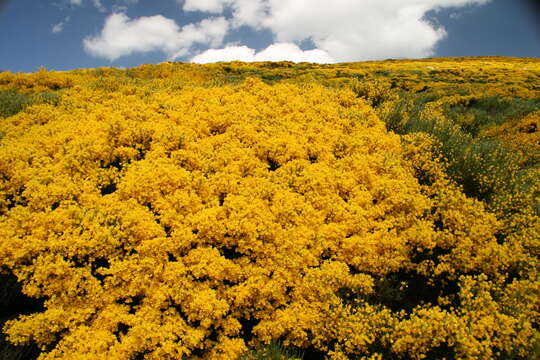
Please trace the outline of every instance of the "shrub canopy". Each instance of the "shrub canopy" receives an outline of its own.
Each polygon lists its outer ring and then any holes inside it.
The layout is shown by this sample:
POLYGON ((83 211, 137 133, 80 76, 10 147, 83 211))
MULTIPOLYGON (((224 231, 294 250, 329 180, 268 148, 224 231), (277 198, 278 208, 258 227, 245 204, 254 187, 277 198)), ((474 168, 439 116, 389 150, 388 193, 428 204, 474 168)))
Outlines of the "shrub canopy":
MULTIPOLYGON (((28 296, 45 299, 45 310, 6 322, 4 330, 12 343, 36 342, 43 350, 40 359, 154 359, 179 358, 236 359, 254 344, 276 342, 327 354, 334 359, 377 356, 485 359, 496 357, 526 357, 538 350, 538 283, 537 279, 538 219, 532 214, 521 214, 515 232, 499 241, 509 226, 477 200, 468 197, 448 178, 439 140, 423 133, 401 136, 388 132, 370 103, 348 89, 332 90, 319 85, 267 84, 250 77, 239 85, 214 87, 154 88, 108 79, 99 87, 95 82, 80 82, 65 90, 57 101, 37 103, 2 121, 0 153, 0 266, 16 275, 28 296)), ((382 96, 376 91, 378 101, 396 101, 395 96, 382 96)))

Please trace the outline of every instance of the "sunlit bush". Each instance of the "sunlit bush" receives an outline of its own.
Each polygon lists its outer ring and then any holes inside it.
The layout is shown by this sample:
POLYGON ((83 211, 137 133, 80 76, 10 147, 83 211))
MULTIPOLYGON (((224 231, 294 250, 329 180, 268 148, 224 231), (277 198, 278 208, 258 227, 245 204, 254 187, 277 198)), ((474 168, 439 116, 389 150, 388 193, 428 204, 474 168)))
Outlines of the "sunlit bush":
MULTIPOLYGON (((427 72, 401 70, 396 79, 362 83, 354 63, 342 71, 313 66, 313 74, 294 83, 294 63, 238 64, 200 66, 170 63, 127 70, 103 69, 61 75, 41 72, 36 75, 5 75, 0 82, 6 86, 18 83, 30 93, 60 82, 61 98, 49 95, 0 122, 0 215, 0 267, 18 278, 26 295, 46 300, 44 312, 23 315, 5 324, 4 331, 13 344, 37 343, 43 351, 39 359, 135 359, 194 358, 217 359, 257 358, 278 352, 291 359, 302 353, 339 359, 374 358, 530 358, 540 354, 538 261, 540 225, 530 199, 539 186, 524 178, 516 183, 529 187, 523 199, 504 189, 509 186, 495 160, 476 158, 487 151, 478 142, 446 118, 443 105, 467 95, 443 96, 445 90, 427 91, 421 81, 427 72), (483 188, 464 188, 448 149, 469 150, 473 166, 463 165, 463 176, 474 172, 483 188), (243 79, 244 74, 277 76, 283 67, 283 78, 243 79), (409 99, 399 98, 406 87, 420 92, 409 99), (229 86, 222 76, 232 76, 239 85, 229 86), (398 134, 387 131, 388 118, 392 120, 398 134), (312 83, 322 78, 332 89, 312 83), (394 115, 399 105, 403 116, 394 115)), ((469 73, 465 70, 440 75, 454 80, 469 73)), ((390 70, 372 69, 375 76, 393 76, 390 70)))

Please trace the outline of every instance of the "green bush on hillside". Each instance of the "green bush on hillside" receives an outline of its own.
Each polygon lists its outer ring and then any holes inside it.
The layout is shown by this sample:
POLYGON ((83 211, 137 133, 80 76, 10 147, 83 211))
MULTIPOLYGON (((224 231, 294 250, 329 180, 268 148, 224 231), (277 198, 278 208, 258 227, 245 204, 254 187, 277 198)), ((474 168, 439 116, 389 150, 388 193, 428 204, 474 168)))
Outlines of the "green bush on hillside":
POLYGON ((24 108, 32 103, 32 98, 29 94, 20 93, 15 89, 7 89, 9 90, 0 91, 0 117, 7 117, 12 116, 23 110, 24 108))

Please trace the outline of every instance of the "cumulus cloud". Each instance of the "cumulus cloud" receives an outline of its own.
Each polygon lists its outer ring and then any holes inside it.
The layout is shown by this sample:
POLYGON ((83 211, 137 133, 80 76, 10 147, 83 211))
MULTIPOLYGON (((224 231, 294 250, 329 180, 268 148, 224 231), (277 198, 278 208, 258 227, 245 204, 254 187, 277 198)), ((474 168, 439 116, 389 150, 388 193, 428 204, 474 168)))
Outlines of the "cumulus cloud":
MULTIPOLYGON (((183 11, 197 11, 217 14, 228 8, 232 13, 231 23, 237 27, 245 26, 270 30, 278 43, 299 43, 305 40, 311 40, 319 50, 325 52, 336 61, 355 61, 362 60, 407 57, 424 57, 433 55, 436 44, 446 36, 445 28, 435 26, 426 19, 426 13, 444 8, 457 8, 469 5, 483 5, 491 0, 346 0, 293 0, 184 0, 183 11)), ((227 54, 226 48, 220 53, 227 54)))
MULTIPOLYGON (((192 61, 203 62, 240 59, 248 61, 275 60, 322 62, 336 62, 370 60, 390 58, 420 58, 434 55, 436 46, 447 34, 443 27, 429 21, 426 15, 444 8, 450 8, 458 15, 464 6, 487 4, 490 0, 334 0, 330 2, 325 0, 176 0, 185 12, 198 12, 208 17, 200 22, 180 27, 172 20, 159 15, 132 19, 117 11, 108 17, 100 34, 84 39, 84 48, 92 55, 113 60, 125 55, 153 51, 162 51, 171 60, 181 57, 191 57, 192 61), (219 48, 230 30, 238 32, 264 30, 272 33, 275 42, 261 51, 237 44, 219 48), (314 49, 309 50, 301 49, 298 45, 306 42, 314 45, 314 49), (195 43, 204 49, 198 55, 193 53, 195 43)), ((116 0, 116 9, 126 9, 121 7, 138 0, 116 0)), ((93 0, 97 8, 101 0, 93 0)), ((83 0, 69 0, 79 3, 83 0)))
POLYGON ((265 61, 281 61, 285 60, 289 61, 298 62, 330 63, 335 61, 326 52, 318 49, 305 51, 300 48, 295 44, 291 43, 276 43, 259 52, 246 46, 228 46, 222 49, 210 49, 192 58, 191 61, 198 63, 207 63, 225 61, 232 61, 236 60, 248 62, 265 61))
POLYGON ((178 0, 176 1, 183 4, 183 11, 196 11, 217 14, 222 13, 226 9, 230 9, 233 14, 232 22, 238 27, 243 26, 249 26, 260 29, 264 19, 270 8, 270 2, 266 0, 178 0))
POLYGON ((115 60, 122 56, 153 51, 160 51, 164 53, 171 59, 188 55, 191 47, 197 43, 213 47, 219 46, 222 42, 228 28, 228 23, 223 17, 209 18, 195 24, 190 24, 180 28, 174 20, 158 15, 133 19, 122 13, 114 13, 106 18, 104 26, 100 34, 83 39, 84 49, 91 55, 111 60, 115 60))

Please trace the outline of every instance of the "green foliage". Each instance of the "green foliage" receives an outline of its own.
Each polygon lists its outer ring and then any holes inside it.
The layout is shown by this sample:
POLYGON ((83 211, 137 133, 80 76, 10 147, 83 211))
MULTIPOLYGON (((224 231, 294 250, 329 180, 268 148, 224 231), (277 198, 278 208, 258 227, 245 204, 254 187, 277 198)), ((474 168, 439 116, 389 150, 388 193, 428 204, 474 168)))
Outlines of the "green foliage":
MULTIPOLYGON (((435 94, 428 92, 424 94, 400 93, 400 100, 394 103, 391 111, 383 118, 388 129, 402 135, 423 132, 431 135, 441 143, 440 154, 447 162, 447 172, 454 181, 462 186, 467 195, 483 201, 489 206, 494 202, 494 196, 517 194, 531 188, 531 184, 540 181, 538 174, 531 170, 538 167, 538 163, 533 161, 523 163, 516 152, 505 144, 495 138, 488 138, 481 136, 481 129, 521 118, 538 108, 540 99, 530 100, 526 99, 493 97, 465 100, 455 105, 443 104, 444 117, 424 113, 427 106, 438 100, 435 94), (466 123, 462 120, 466 118, 474 120, 466 123)), ((538 204, 531 203, 532 208, 538 208, 538 204)))
POLYGON ((485 139, 471 140, 468 144, 461 139, 466 139, 466 136, 459 137, 459 134, 454 133, 446 136, 443 148, 445 155, 449 160, 450 165, 448 171, 452 178, 462 185, 466 194, 472 196, 489 203, 494 194, 502 191, 506 192, 510 191, 515 185, 517 178, 517 174, 519 170, 517 166, 518 160, 510 150, 499 143, 485 139))
POLYGON ((20 93, 15 89, 7 89, 9 90, 0 91, 0 117, 7 117, 12 116, 23 110, 27 106, 32 105, 32 96, 24 93, 20 93))
MULTIPOLYGON (((383 117, 388 129, 402 135, 413 133, 427 133, 438 141, 437 154, 446 161, 445 171, 453 181, 460 185, 467 196, 481 200, 505 225, 498 235, 499 241, 504 242, 516 234, 535 228, 531 215, 540 215, 539 191, 540 177, 538 158, 533 156, 534 147, 528 150, 526 158, 502 137, 492 136, 483 130, 492 127, 497 131, 497 126, 519 120, 538 108, 539 99, 524 99, 505 97, 489 97, 477 99, 462 93, 456 95, 463 97, 463 101, 453 105, 443 102, 443 113, 438 113, 435 106, 441 97, 429 91, 421 94, 401 93, 400 99, 392 104, 392 110, 383 117)), ((537 251, 534 244, 531 248, 532 253, 537 251)), ((443 95, 451 95, 452 91, 446 91, 443 95)), ((448 97, 451 104, 455 98, 448 97)))
POLYGON ((461 127, 466 132, 474 136, 478 136, 481 130, 487 126, 500 125, 509 121, 523 118, 528 114, 540 108, 540 99, 525 99, 505 97, 474 98, 454 105, 445 105, 445 115, 461 127))
POLYGON ((60 94, 53 92, 44 92, 33 95, 19 92, 15 89, 9 89, 0 91, 0 117, 7 117, 15 115, 34 103, 41 104, 48 104, 56 106, 60 100, 60 94))
POLYGON ((48 104, 56 106, 59 104, 61 96, 57 93, 53 92, 43 92, 37 96, 37 101, 35 102, 48 104))
POLYGON ((431 121, 426 122, 421 120, 420 115, 425 105, 436 100, 437 96, 430 93, 426 93, 419 95, 409 93, 405 91, 396 91, 398 100, 393 103, 390 111, 386 115, 381 117, 384 122, 386 123, 387 129, 401 135, 409 133, 420 132, 429 132, 433 125, 431 121))
POLYGON ((303 359, 303 353, 302 351, 286 347, 278 341, 273 341, 269 344, 259 346, 249 351, 242 356, 242 360, 298 360, 303 359))

